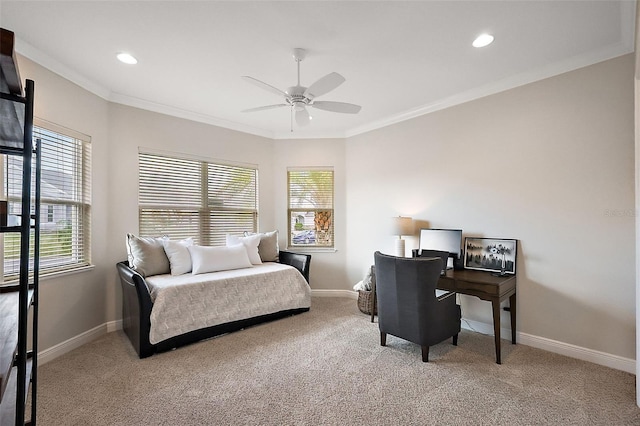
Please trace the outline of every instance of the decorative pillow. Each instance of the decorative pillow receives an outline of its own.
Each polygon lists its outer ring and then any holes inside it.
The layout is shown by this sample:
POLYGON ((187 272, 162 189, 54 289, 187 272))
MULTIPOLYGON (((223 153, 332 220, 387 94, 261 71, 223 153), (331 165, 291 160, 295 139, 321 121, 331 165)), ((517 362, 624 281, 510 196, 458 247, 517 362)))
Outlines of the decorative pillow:
POLYGON ((253 265, 257 265, 262 264, 258 249, 259 244, 261 239, 259 235, 254 235, 242 237, 232 236, 234 235, 226 234, 226 246, 232 246, 240 244, 244 244, 248 256, 250 261, 253 265))
POLYGON ((258 246, 258 251, 262 262, 277 262, 278 260, 279 247, 278 242, 278 232, 276 229, 275 231, 257 234, 245 232, 245 236, 256 235, 260 235, 260 242, 258 246))
POLYGON ((167 274, 171 271, 169 261, 163 247, 163 238, 138 237, 132 234, 127 234, 127 247, 129 266, 134 269, 140 274, 145 277, 154 275, 167 274))
POLYGON ((181 275, 190 272, 192 268, 191 256, 187 247, 194 245, 193 238, 189 238, 178 241, 174 241, 167 239, 163 240, 164 250, 169 261, 170 265, 171 275, 181 275))
POLYGON ((246 268, 252 266, 247 254, 247 252, 243 244, 228 247, 224 246, 209 247, 207 246, 189 246, 188 249, 191 256, 192 264, 192 274, 197 274, 227 270, 246 268))

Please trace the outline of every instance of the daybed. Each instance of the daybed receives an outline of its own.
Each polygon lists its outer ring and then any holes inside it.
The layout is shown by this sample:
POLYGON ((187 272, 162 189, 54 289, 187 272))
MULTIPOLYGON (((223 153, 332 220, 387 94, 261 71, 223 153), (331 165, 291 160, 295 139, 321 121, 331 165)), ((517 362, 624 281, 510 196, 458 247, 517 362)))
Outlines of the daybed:
POLYGON ((311 255, 279 251, 278 262, 266 262, 246 268, 197 274, 188 273, 179 275, 163 274, 144 277, 125 261, 117 263, 123 294, 123 328, 141 359, 157 353, 268 321, 308 311, 310 307, 309 271, 311 255))

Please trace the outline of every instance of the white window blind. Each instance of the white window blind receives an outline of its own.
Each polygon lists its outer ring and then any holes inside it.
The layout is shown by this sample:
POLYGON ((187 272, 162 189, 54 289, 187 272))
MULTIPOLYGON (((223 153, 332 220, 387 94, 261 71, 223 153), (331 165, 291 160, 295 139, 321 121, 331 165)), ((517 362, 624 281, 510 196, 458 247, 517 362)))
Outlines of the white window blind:
POLYGON ((140 152, 139 157, 139 227, 141 236, 159 236, 166 235, 173 239, 193 237, 196 243, 202 245, 225 245, 227 233, 238 235, 245 231, 256 232, 258 215, 258 174, 256 168, 212 163, 202 160, 186 159, 165 155, 140 152))
MULTIPOLYGON (((41 274, 86 266, 90 264, 90 220, 91 216, 90 147, 89 141, 62 133, 55 125, 56 130, 49 130, 43 127, 34 126, 34 140, 40 145, 41 159, 40 255, 40 270, 41 274)), ((4 194, 7 198, 9 215, 21 215, 22 179, 22 156, 5 155, 3 163, 4 171, 4 194)), ((3 246, 4 254, 4 271, 3 276, 5 281, 16 278, 19 272, 20 235, 16 233, 5 233, 3 246)), ((35 197, 35 182, 31 182, 32 197, 35 197)), ((35 172, 35 156, 32 167, 35 172)), ((35 215, 34 206, 30 214, 35 215)), ((33 241, 30 245, 33 255, 33 241)), ((69 130, 70 135, 76 133, 69 130)))
POLYGON ((298 169, 290 168, 288 172, 288 208, 289 222, 288 243, 290 247, 334 247, 334 170, 329 168, 298 169))

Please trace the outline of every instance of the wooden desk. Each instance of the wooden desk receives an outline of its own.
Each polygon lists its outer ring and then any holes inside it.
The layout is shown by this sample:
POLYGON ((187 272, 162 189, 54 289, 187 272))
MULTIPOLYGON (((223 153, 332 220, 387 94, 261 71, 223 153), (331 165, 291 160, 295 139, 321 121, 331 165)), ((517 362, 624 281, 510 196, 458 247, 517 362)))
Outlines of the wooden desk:
POLYGON ((516 275, 495 276, 488 272, 472 270, 447 270, 446 275, 441 277, 438 282, 437 289, 446 290, 463 294, 475 296, 483 300, 491 301, 492 305, 496 354, 496 360, 497 364, 501 364, 500 316, 500 303, 509 298, 510 303, 511 329, 511 335, 512 344, 516 344, 516 275))

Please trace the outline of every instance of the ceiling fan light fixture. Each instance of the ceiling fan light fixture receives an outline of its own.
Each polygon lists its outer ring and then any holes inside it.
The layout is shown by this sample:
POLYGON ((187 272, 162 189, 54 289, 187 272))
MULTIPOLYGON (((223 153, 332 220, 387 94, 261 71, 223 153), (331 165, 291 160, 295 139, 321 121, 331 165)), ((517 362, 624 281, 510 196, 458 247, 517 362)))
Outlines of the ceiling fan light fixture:
POLYGON ((306 55, 306 50, 301 48, 294 48, 292 54, 293 57, 296 62, 299 62, 305 59, 306 55))
POLYGON ((345 78, 336 72, 332 72, 316 81, 308 87, 302 86, 300 82, 300 63, 306 55, 306 50, 297 48, 293 50, 293 56, 297 65, 297 84, 287 88, 284 92, 277 88, 252 77, 246 76, 242 76, 243 79, 268 91, 279 96, 284 97, 284 103, 253 108, 243 110, 243 112, 252 112, 275 108, 286 107, 290 107, 291 127, 293 133, 293 125, 294 119, 298 126, 307 126, 312 118, 307 110, 307 106, 333 112, 355 114, 360 111, 361 106, 342 102, 328 101, 316 101, 315 98, 323 95, 335 89, 345 81, 345 78))
POLYGON ((477 48, 485 47, 486 46, 490 44, 494 41, 494 36, 486 33, 482 33, 484 34, 480 34, 473 42, 472 45, 477 48))
POLYGON ((125 64, 134 65, 138 62, 136 58, 130 54, 125 52, 120 52, 122 53, 117 54, 117 59, 125 64))

